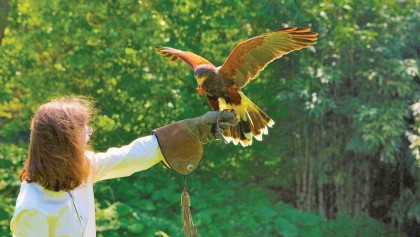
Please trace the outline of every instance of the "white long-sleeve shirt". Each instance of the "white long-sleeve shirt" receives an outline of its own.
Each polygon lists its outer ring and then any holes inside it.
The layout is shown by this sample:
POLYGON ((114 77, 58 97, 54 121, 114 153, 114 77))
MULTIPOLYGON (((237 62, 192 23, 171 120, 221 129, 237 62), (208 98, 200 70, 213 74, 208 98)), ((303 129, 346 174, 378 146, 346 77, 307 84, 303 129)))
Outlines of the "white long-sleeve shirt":
MULTIPOLYGON (((85 185, 69 192, 62 191, 58 192, 50 191, 35 183, 22 182, 10 228, 14 237, 24 237, 28 236, 35 237, 77 237, 81 236, 86 237, 96 237, 96 231, 94 201, 94 197, 92 184, 85 185)), ((119 148, 110 148, 107 152, 101 153, 95 153, 89 152, 86 154, 90 161, 93 169, 96 170, 95 181, 128 176, 136 172, 150 168, 163 159, 163 156, 159 147, 157 138, 153 135, 137 139, 130 144, 119 148)))

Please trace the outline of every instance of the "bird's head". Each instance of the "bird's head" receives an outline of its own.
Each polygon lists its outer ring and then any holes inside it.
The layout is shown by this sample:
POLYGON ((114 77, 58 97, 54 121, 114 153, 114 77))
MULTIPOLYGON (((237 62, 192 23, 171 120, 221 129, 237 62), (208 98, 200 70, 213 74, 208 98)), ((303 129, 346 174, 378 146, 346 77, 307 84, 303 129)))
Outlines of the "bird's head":
POLYGON ((215 76, 215 69, 213 65, 203 64, 204 65, 199 65, 194 71, 194 76, 196 79, 198 86, 197 88, 200 94, 204 94, 205 91, 202 88, 203 83, 209 78, 215 76))

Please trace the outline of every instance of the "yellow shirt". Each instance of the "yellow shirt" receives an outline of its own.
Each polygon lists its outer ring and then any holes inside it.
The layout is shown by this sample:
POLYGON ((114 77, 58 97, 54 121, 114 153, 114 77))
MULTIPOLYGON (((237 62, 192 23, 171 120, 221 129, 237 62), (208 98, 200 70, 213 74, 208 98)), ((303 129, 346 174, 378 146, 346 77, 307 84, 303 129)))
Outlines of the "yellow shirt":
MULTIPOLYGON (((84 185, 70 192, 61 191, 57 192, 50 191, 35 183, 22 182, 19 194, 17 200, 14 214, 11 220, 10 227, 14 237, 24 237, 28 236, 35 237, 76 237, 80 236, 87 237, 92 237, 96 236, 94 197, 92 184, 84 185)), ((94 177, 92 177, 95 181, 128 176, 138 171, 148 169, 164 159, 160 149, 156 137, 153 135, 137 139, 130 144, 119 148, 111 148, 103 153, 97 153, 87 152, 86 155, 89 159, 93 168, 96 172, 94 177)))

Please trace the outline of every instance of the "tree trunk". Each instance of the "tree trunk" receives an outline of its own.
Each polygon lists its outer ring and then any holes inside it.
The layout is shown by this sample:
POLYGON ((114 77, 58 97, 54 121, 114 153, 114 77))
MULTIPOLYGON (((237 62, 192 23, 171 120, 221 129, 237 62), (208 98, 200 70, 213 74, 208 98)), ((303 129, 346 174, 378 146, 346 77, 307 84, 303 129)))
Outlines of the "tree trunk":
POLYGON ((9 10, 9 0, 0 0, 0 9, 1 7, 0 16, 0 44, 1 46, 2 41, 4 37, 4 31, 7 25, 7 18, 9 10))

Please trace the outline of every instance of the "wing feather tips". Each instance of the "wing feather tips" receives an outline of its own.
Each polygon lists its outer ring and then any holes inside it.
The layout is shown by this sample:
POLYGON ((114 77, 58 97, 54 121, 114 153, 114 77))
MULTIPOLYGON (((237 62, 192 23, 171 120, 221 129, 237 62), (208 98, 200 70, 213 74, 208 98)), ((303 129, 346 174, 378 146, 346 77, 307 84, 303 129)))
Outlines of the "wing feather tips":
POLYGON ((155 47, 156 51, 165 56, 166 55, 171 54, 167 51, 170 49, 172 48, 170 48, 161 46, 157 46, 155 47))
POLYGON ((288 28, 284 28, 273 31, 275 32, 291 32, 296 30, 298 28, 296 27, 286 27, 288 28))
POLYGON ((297 28, 293 31, 296 32, 310 32, 311 28, 307 27, 299 27, 301 28, 297 28))
MULTIPOLYGON (((318 35, 318 33, 316 32, 311 32, 311 28, 309 27, 286 27, 288 28, 279 29, 271 32, 281 32, 289 34, 297 34, 314 35, 318 35)), ((270 32, 266 33, 269 34, 270 32)))
POLYGON ((293 41, 301 45, 311 45, 317 43, 314 40, 305 38, 294 38, 293 41))
POLYGON ((180 58, 176 55, 168 51, 173 50, 174 50, 174 49, 166 47, 158 46, 154 48, 156 49, 156 51, 164 57, 169 59, 174 62, 177 62, 179 59, 180 58))
POLYGON ((317 32, 310 32, 311 28, 304 27, 304 28, 291 27, 276 31, 273 32, 273 37, 277 39, 278 40, 284 40, 284 37, 287 35, 293 39, 294 40, 307 40, 310 42, 305 42, 301 42, 307 44, 312 44, 316 43, 317 38, 318 34, 317 32))

